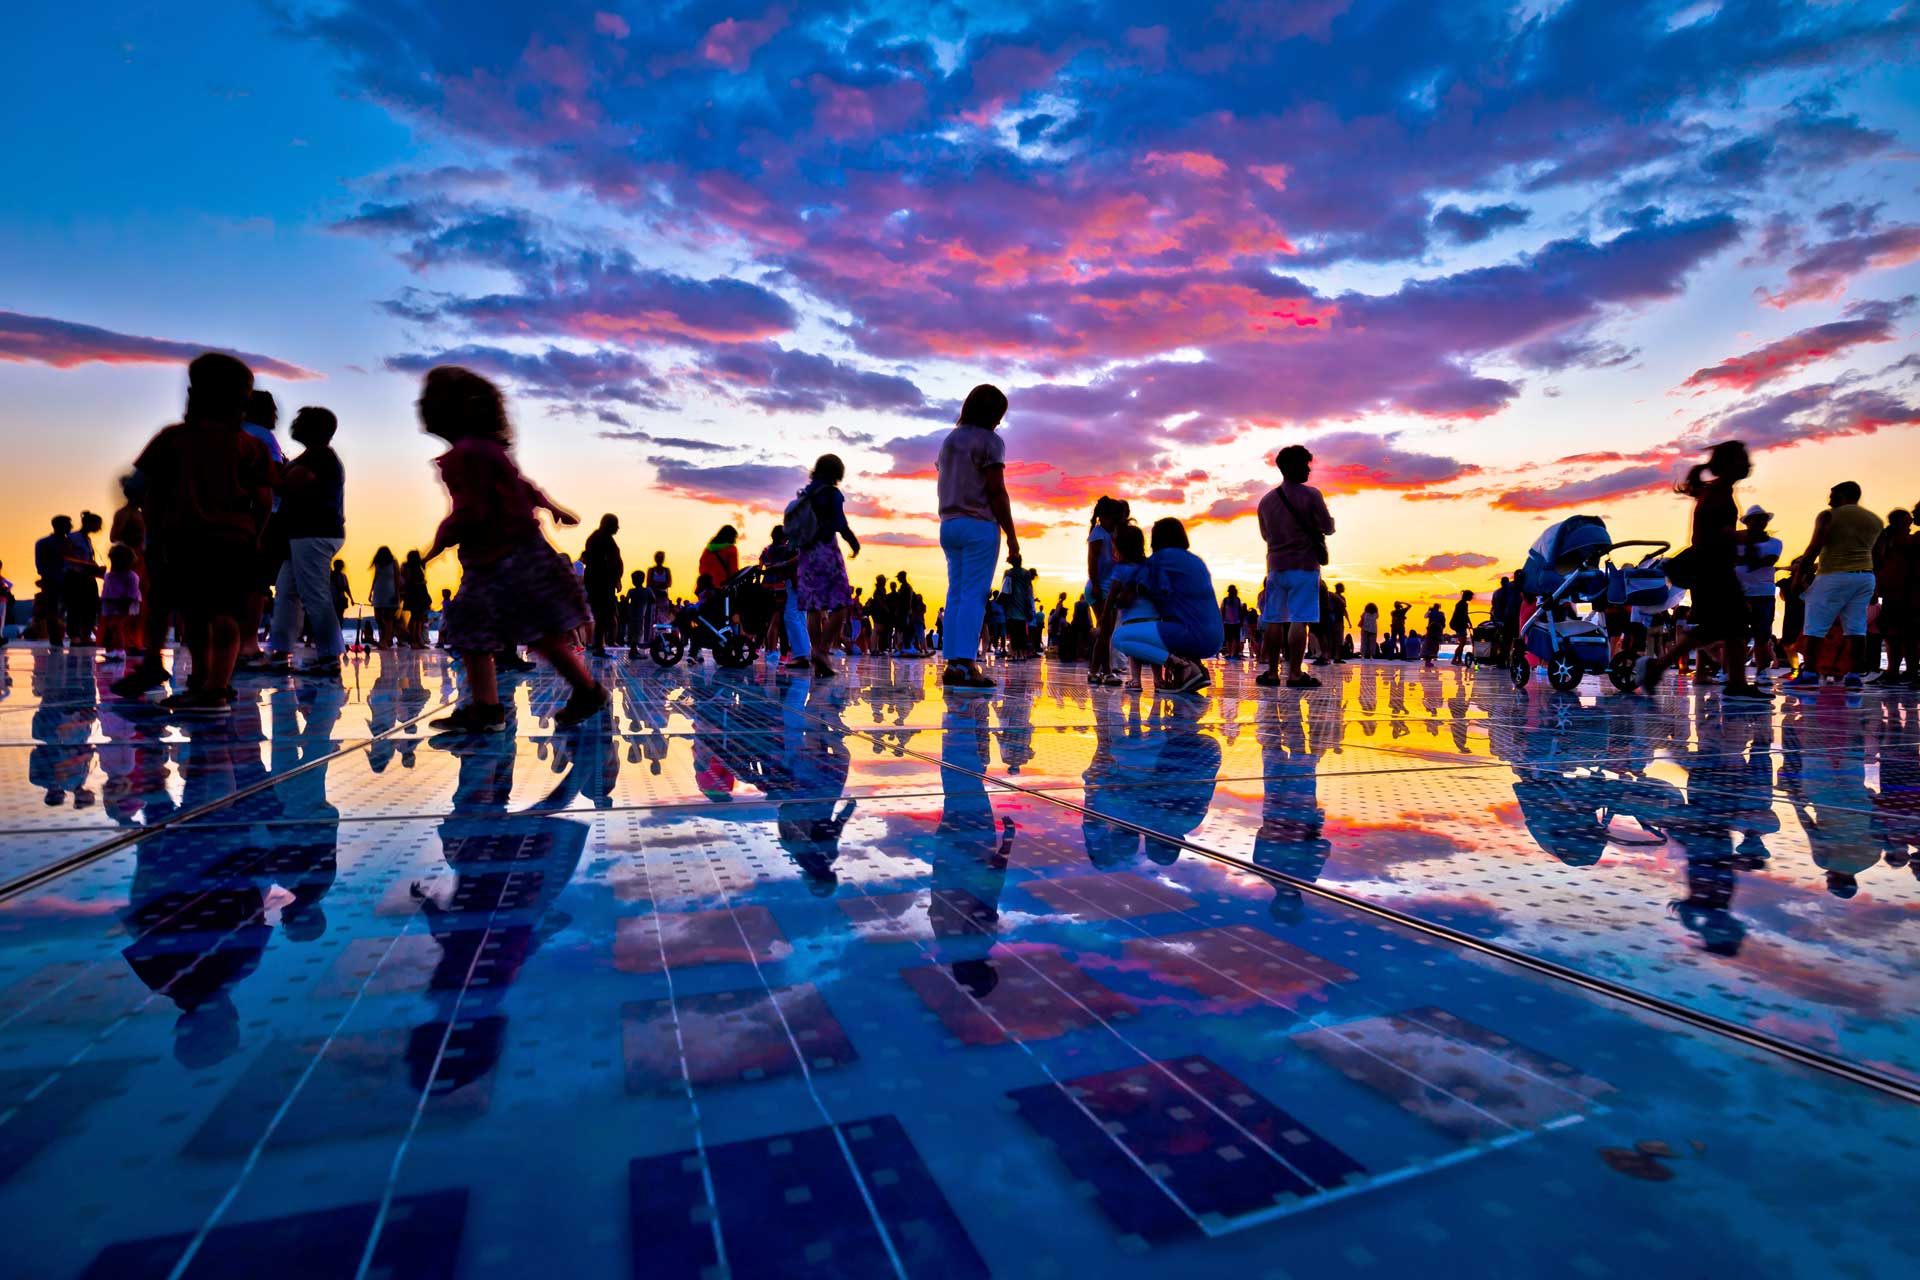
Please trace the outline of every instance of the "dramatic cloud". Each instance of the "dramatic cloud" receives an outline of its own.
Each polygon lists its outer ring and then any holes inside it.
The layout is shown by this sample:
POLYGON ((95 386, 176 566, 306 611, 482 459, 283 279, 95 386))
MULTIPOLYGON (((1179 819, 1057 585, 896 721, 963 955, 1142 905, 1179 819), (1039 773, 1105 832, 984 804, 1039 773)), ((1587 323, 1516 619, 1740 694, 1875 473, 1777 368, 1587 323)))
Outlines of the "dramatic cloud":
POLYGON ((1392 575, 1432 574, 1488 567, 1499 563, 1499 557, 1473 552, 1449 552, 1430 555, 1419 561, 1407 563, 1384 569, 1385 573, 1392 575))
POLYGON ((88 363, 127 364, 185 364, 204 352, 219 351, 236 356, 250 366, 256 374, 293 381, 318 379, 320 374, 275 358, 213 345, 124 334, 102 328, 58 319, 0 311, 0 360, 42 364, 66 370, 88 363))
MULTIPOLYGON (((1632 378, 1637 316, 1672 300, 1739 242, 1787 277, 1775 305, 1839 295, 1858 274, 1920 260, 1920 227, 1880 224, 1876 206, 1835 193, 1816 214, 1800 194, 1852 166, 1888 166, 1900 140, 1827 92, 1754 93, 1756 82, 1826 83, 1910 48, 1920 17, 1908 7, 1725 0, 1688 9, 1622 0, 1231 3, 1169 8, 1123 0, 911 11, 884 4, 625 5, 567 0, 451 21, 433 5, 340 0, 293 23, 339 56, 350 87, 474 162, 372 181, 334 229, 387 242, 417 280, 387 303, 392 315, 530 391, 604 418, 709 397, 779 415, 873 414, 856 445, 883 453, 887 480, 925 480, 953 403, 957 370, 1009 386, 1008 480, 1023 508, 1076 512, 1104 492, 1198 510, 1197 520, 1241 519, 1264 488, 1191 475, 1205 451, 1298 438, 1317 452, 1317 482, 1333 493, 1392 490, 1413 498, 1488 469, 1469 426, 1509 411, 1545 372, 1632 378)), ((1825 357, 1896 339, 1894 312, 1866 308, 1699 371, 1684 385, 1749 393, 1825 357)), ((1528 511, 1603 501, 1668 483, 1678 443, 1604 462, 1567 463, 1553 485, 1513 470, 1482 481, 1495 505, 1528 511)), ((782 503, 798 481, 764 461, 699 466, 659 461, 661 488, 726 501, 782 503)), ((1894 408, 1859 400, 1828 407, 1739 404, 1781 433, 1867 429, 1894 408)), ((672 438, 622 425, 621 438, 668 450, 672 438)))
POLYGON ((653 461, 657 487, 690 498, 740 504, 770 510, 783 510, 808 480, 805 466, 752 463, 727 463, 706 465, 675 459, 658 458, 653 461))
POLYGON ((1855 346, 1892 341, 1895 337, 1894 322, 1905 308, 1905 303, 1879 301, 1859 304, 1849 310, 1847 319, 1807 328, 1720 363, 1697 370, 1682 383, 1683 388, 1751 390, 1760 385, 1790 375, 1805 366, 1839 354, 1855 346))
POLYGON ((536 397, 589 404, 612 402, 645 408, 671 408, 662 395, 667 385, 639 358, 623 350, 607 349, 584 353, 551 347, 537 354, 516 352, 497 347, 468 344, 436 353, 408 353, 387 358, 387 369, 418 375, 437 365, 462 365, 489 377, 510 381, 521 393, 536 397))
POLYGON ((1493 506, 1507 510, 1534 512, 1586 506, 1670 488, 1676 479, 1677 464, 1646 464, 1628 467, 1579 480, 1551 486, 1517 488, 1500 494, 1493 499, 1493 506))
POLYGON ((912 416, 924 416, 929 408, 920 390, 908 378, 854 368, 825 356, 787 349, 771 343, 716 347, 699 366, 707 384, 757 406, 772 410, 817 413, 833 408, 895 412, 912 416))
POLYGON ((1758 291, 1768 305, 1780 308, 1807 301, 1828 300, 1841 296, 1857 276, 1874 271, 1893 269, 1920 260, 1920 223, 1851 235, 1823 243, 1807 253, 1787 270, 1787 284, 1777 292, 1758 291))
POLYGON ((1526 223, 1531 215, 1527 209, 1519 205, 1502 204, 1469 210, 1449 205, 1440 209, 1432 218, 1432 225, 1457 244, 1472 244, 1485 240, 1498 231, 1526 223))

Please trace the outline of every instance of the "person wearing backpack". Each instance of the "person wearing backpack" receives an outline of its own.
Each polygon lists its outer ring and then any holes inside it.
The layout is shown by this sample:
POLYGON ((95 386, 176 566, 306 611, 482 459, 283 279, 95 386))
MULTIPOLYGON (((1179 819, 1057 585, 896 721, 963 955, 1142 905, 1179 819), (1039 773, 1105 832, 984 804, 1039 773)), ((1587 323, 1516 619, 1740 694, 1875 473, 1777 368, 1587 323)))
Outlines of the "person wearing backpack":
POLYGON ((808 614, 812 670, 817 677, 830 678, 838 673, 826 657, 845 626, 847 611, 856 601, 837 540, 844 538, 853 557, 858 557, 861 545, 846 523, 843 496, 838 486, 845 474, 844 462, 836 455, 826 454, 817 459, 808 483, 784 511, 782 524, 798 554, 794 592, 799 607, 808 614))
POLYGON ((970 690, 992 690, 996 684, 979 669, 979 644, 1004 531, 1009 558, 1019 564, 1019 544, 1005 484, 1005 445, 997 430, 1008 408, 1007 397, 999 388, 983 383, 969 392, 952 429, 942 443, 937 461, 940 540, 947 564, 949 625, 943 628, 943 687, 970 690))
POLYGON ((1282 684, 1277 667, 1284 648, 1288 668, 1285 683, 1290 688, 1318 688, 1321 683, 1303 669, 1309 628, 1320 620, 1321 568, 1328 563, 1326 536, 1334 532, 1334 523, 1321 492, 1308 484, 1313 454, 1302 445, 1289 445, 1275 456, 1283 481, 1260 501, 1257 512, 1258 526, 1267 547, 1267 579, 1260 612, 1266 668, 1255 680, 1262 687, 1282 684))

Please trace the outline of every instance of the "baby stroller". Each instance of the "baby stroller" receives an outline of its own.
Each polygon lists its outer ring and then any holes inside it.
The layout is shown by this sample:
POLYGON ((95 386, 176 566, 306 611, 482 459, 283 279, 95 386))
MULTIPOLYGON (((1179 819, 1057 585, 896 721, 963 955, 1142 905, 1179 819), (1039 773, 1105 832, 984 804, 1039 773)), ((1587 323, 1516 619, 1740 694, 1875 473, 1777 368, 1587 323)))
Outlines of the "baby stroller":
POLYGON ((1537 608, 1521 625, 1509 671, 1516 689, 1527 686, 1535 660, 1545 667, 1550 685, 1559 692, 1571 692, 1586 674, 1605 671, 1622 692, 1636 687, 1634 660, 1629 654, 1615 660, 1602 609, 1607 605, 1645 604, 1664 599, 1669 589, 1660 560, 1671 544, 1657 539, 1613 542, 1601 518, 1577 515, 1547 528, 1530 550, 1520 575, 1521 590, 1537 601, 1537 608), (1637 563, 1623 567, 1612 564, 1610 554, 1626 547, 1652 547, 1637 563))
POLYGON ((1470 652, 1473 666, 1491 666, 1497 662, 1499 649, 1500 627, 1496 620, 1489 618, 1472 627, 1470 652))
POLYGON ((697 659, 701 650, 710 648, 719 667, 735 669, 750 667, 759 654, 758 636, 765 633, 769 591, 764 588, 762 567, 755 565, 744 569, 716 587, 710 587, 700 599, 682 609, 671 623, 655 623, 648 650, 655 664, 671 668, 690 652, 697 659))

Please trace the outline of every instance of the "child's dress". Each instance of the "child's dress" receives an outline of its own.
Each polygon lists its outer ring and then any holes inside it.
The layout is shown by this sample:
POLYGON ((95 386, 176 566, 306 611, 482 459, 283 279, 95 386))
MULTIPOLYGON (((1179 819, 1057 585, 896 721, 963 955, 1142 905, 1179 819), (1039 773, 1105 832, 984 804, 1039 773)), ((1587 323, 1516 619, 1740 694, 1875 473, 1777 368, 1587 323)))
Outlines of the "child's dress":
POLYGON ((506 447, 495 441, 469 437, 458 442, 437 460, 452 506, 441 526, 437 542, 458 547, 463 575, 457 592, 448 604, 442 624, 442 638, 450 648, 472 652, 494 652, 572 632, 590 619, 584 590, 567 559, 547 542, 537 520, 537 507, 550 504, 541 492, 522 476, 506 447))
POLYGON ((141 601, 141 594, 138 574, 132 568, 108 571, 103 581, 101 592, 102 616, 106 618, 126 618, 138 612, 141 601))

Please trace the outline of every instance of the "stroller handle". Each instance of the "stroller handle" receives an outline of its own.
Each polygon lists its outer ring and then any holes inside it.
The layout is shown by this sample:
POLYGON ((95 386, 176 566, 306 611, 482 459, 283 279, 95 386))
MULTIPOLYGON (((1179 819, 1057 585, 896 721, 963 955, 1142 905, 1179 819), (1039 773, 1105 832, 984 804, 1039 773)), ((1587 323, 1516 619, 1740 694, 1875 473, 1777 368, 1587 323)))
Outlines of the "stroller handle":
POLYGON ((1642 563, 1671 549, 1671 541, 1652 539, 1636 539, 1610 543, 1604 554, 1609 554, 1620 549, 1630 547, 1650 547, 1656 549, 1648 552, 1640 558, 1642 563))

